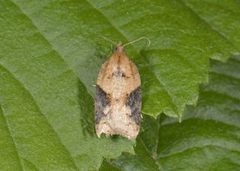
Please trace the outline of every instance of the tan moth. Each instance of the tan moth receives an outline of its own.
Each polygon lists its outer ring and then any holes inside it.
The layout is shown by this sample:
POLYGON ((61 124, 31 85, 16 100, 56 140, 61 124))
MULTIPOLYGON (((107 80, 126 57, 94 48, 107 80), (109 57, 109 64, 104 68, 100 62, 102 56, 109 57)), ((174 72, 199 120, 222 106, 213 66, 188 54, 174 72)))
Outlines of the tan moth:
POLYGON ((140 76, 138 70, 136 66, 128 57, 124 51, 124 47, 121 43, 117 45, 115 50, 110 58, 102 65, 97 78, 96 90, 95 107, 95 125, 96 133, 100 138, 101 134, 112 135, 117 134, 128 138, 129 139, 135 139, 139 132, 140 128, 142 99, 141 98, 141 83, 140 76))

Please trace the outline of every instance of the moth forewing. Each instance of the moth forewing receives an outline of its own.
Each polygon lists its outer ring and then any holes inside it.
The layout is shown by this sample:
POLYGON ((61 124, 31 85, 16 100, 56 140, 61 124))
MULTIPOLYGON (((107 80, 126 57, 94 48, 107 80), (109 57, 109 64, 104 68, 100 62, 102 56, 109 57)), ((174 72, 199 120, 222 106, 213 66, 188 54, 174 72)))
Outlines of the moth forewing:
POLYGON ((97 135, 100 137, 101 134, 112 135, 116 134, 121 135, 130 139, 135 139, 138 134, 140 129, 141 109, 141 88, 140 90, 141 83, 140 76, 138 70, 136 66, 127 56, 123 50, 123 46, 120 44, 117 46, 115 51, 109 59, 102 65, 98 75, 96 88, 95 109, 96 114, 95 121, 96 125, 95 126, 97 135))

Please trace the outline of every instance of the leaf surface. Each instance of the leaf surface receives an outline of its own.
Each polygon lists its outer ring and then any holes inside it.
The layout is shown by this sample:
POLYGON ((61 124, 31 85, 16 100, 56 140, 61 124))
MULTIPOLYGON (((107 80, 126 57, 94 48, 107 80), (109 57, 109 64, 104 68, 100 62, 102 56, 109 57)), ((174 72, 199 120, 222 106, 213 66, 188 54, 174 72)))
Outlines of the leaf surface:
POLYGON ((1 33, 0 82, 0 167, 3 170, 95 170, 100 166, 103 156, 108 157, 116 157, 120 155, 122 151, 127 151, 132 152, 132 146, 134 142, 120 137, 114 138, 97 138, 94 131, 94 122, 93 99, 86 90, 81 81, 70 67, 66 63, 58 52, 54 50, 47 40, 42 36, 32 23, 14 3, 6 1, 1 1, 0 9, 1 19, 1 33))
POLYGON ((209 57, 225 61, 231 54, 239 51, 238 38, 239 32, 234 29, 240 26, 237 9, 232 6, 239 6, 238 2, 225 3, 225 9, 230 8, 234 11, 227 16, 221 21, 219 16, 217 22, 211 19, 216 13, 206 13, 197 4, 190 1, 107 1, 85 0, 81 1, 67 0, 54 1, 46 0, 37 1, 21 0, 1 0, 0 5, 0 113, 0 154, 0 165, 3 170, 96 170, 100 165, 103 157, 113 158, 119 155, 123 151, 129 152, 133 151, 132 146, 134 142, 118 137, 97 139, 94 130, 94 103, 93 99, 95 92, 94 86, 97 74, 101 65, 110 55, 110 44, 104 40, 102 36, 118 41, 127 42, 145 36, 151 41, 151 46, 146 48, 145 42, 139 42, 125 48, 130 57, 137 65, 141 74, 143 94, 143 113, 156 117, 163 112, 170 116, 181 117, 183 111, 186 104, 195 104, 198 96, 198 84, 208 81, 208 69, 209 57), (234 24, 235 27, 231 30, 228 24, 234 24))
MULTIPOLYGON (((202 4, 197 13, 195 9, 190 8, 190 2, 180 1, 168 1, 164 0, 158 1, 143 1, 140 3, 136 1, 106 1, 102 2, 93 0, 83 1, 51 1, 47 0, 41 1, 13 0, 8 2, 16 7, 25 18, 24 20, 29 21, 32 25, 49 45, 64 61, 79 78, 89 92, 93 97, 96 89, 91 85, 95 84, 96 76, 101 64, 110 56, 110 44, 102 38, 105 37, 116 41, 129 42, 140 37, 147 37, 151 42, 151 46, 146 49, 146 43, 142 41, 126 48, 130 57, 138 66, 141 74, 143 94, 143 113, 148 114, 155 117, 162 112, 170 116, 181 117, 186 104, 195 104, 198 97, 198 87, 200 83, 207 82, 208 78, 209 58, 225 60, 232 54, 239 52, 239 47, 233 45, 232 40, 239 40, 240 34, 237 28, 240 26, 240 21, 236 18, 239 16, 235 6, 240 6, 238 2, 226 3, 224 9, 233 8, 233 12, 222 20, 217 22, 211 22, 210 17, 222 15, 222 11, 213 10, 202 17, 203 9, 202 4), (229 30, 230 24, 236 26, 229 30), (224 37, 223 34, 228 34, 228 37, 224 37), (236 37, 232 36, 237 33, 236 37)), ((195 3, 196 9, 199 5, 195 3)))

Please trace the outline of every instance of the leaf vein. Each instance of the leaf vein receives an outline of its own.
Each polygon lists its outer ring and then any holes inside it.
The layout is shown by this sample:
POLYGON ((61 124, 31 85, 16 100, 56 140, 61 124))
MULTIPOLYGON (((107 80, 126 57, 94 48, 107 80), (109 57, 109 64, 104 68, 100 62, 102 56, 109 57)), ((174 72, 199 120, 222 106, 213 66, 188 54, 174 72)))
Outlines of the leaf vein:
POLYGON ((86 88, 86 92, 90 97, 91 95, 85 85, 83 84, 76 71, 69 66, 69 65, 59 52, 59 51, 56 50, 54 46, 48 39, 41 31, 38 27, 34 22, 30 16, 28 16, 20 6, 12 0, 10 0, 22 13, 27 18, 31 21, 33 27, 36 28, 36 29, 42 37, 42 39, 43 37, 45 41, 46 40, 51 47, 53 52, 55 52, 59 57, 66 65, 69 69, 70 70, 71 70, 78 79, 78 81, 86 88))
POLYGON ((16 153, 17 157, 18 160, 21 167, 21 170, 25 170, 23 166, 23 164, 17 149, 17 145, 11 133, 9 124, 5 115, 4 116, 4 111, 2 107, 2 105, 0 105, 0 109, 2 112, 1 111, 3 118, 3 119, 7 127, 7 132, 8 132, 13 143, 14 149, 16 153))

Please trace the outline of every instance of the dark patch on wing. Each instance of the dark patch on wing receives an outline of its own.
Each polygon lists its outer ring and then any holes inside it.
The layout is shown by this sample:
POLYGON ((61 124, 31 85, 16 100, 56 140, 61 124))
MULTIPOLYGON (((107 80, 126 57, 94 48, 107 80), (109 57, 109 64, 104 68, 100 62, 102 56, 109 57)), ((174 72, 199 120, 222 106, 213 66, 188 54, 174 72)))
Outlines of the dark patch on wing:
POLYGON ((140 124, 141 116, 141 104, 142 100, 141 95, 141 88, 139 87, 137 88, 133 91, 132 91, 128 97, 126 104, 126 105, 130 107, 131 111, 131 116, 130 116, 138 125, 140 124))
POLYGON ((96 124, 99 123, 102 117, 106 115, 103 112, 106 106, 109 105, 110 101, 106 92, 101 88, 99 87, 101 86, 96 85, 96 90, 95 105, 95 111, 96 115, 95 116, 95 120, 96 124))

